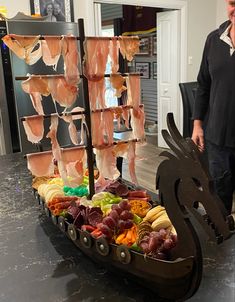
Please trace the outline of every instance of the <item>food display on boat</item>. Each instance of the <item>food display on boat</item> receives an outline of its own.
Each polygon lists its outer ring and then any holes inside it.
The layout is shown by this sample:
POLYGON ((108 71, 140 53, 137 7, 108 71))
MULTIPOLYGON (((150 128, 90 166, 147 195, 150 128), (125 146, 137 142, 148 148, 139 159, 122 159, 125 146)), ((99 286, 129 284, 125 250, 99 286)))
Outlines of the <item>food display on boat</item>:
POLYGON ((111 183, 106 191, 95 194, 91 200, 87 199, 87 186, 84 184, 75 188, 72 195, 68 187, 63 186, 61 178, 54 178, 43 183, 38 186, 37 191, 42 200, 45 202, 44 206, 48 208, 52 215, 65 218, 67 222, 74 225, 80 231, 88 231, 94 239, 104 238, 109 243, 127 246, 129 248, 157 259, 165 259, 170 260, 169 252, 177 243, 177 235, 175 230, 166 213, 165 208, 159 205, 152 207, 151 202, 145 190, 132 191, 124 184, 114 180, 113 184, 117 189, 120 184, 126 196, 120 196, 112 194, 113 188, 111 183), (131 197, 136 199, 127 199, 131 197))
MULTIPOLYGON (((141 103, 140 74, 119 73, 119 54, 130 62, 139 49, 139 37, 84 37, 82 33, 81 37, 68 36, 54 37, 43 36, 27 37, 12 35, 5 36, 3 40, 14 53, 28 64, 33 64, 41 58, 47 66, 56 70, 57 62, 62 54, 64 62, 64 74, 32 75, 22 78, 22 89, 31 100, 36 115, 22 118, 24 129, 29 142, 40 145, 40 152, 26 154, 27 166, 32 175, 32 185, 34 194, 46 213, 59 228, 63 232, 89 257, 130 275, 152 290, 156 291, 159 297, 183 301, 192 296, 199 287, 202 274, 202 257, 199 239, 191 221, 191 216, 195 217, 213 241, 221 242, 229 237, 233 229, 232 218, 222 214, 214 193, 209 184, 210 180, 196 148, 190 140, 184 140, 175 125, 172 114, 167 116, 167 122, 170 133, 163 129, 163 137, 173 152, 165 151, 161 154, 164 158, 158 169, 156 177, 156 188, 160 196, 155 198, 146 190, 138 185, 138 178, 135 172, 136 147, 145 144, 145 122, 144 107, 141 103), (125 104, 114 107, 107 107, 105 103, 105 80, 109 81, 119 98, 124 91, 127 95, 125 104), (132 133, 128 141, 114 141, 114 119, 119 125, 121 120, 132 133), (66 123, 71 143, 69 146, 60 146, 57 131, 59 123, 66 123), (118 157, 122 157, 127 161, 132 184, 123 180, 117 165, 118 157), (42 96, 50 96, 54 104, 55 112, 45 115, 42 96), (84 90, 84 107, 74 107, 81 82, 84 90), (51 150, 44 150, 39 143, 44 136, 51 141, 51 150), (200 215, 193 206, 197 200, 203 203, 206 215, 200 215), (50 118, 51 122, 49 132, 45 134, 44 123, 45 118, 50 118), (109 56, 111 60, 111 75, 104 74, 109 56), (78 49, 78 39, 80 44, 80 53, 78 49)), ((82 20, 80 20, 79 32, 84 33, 82 20)))

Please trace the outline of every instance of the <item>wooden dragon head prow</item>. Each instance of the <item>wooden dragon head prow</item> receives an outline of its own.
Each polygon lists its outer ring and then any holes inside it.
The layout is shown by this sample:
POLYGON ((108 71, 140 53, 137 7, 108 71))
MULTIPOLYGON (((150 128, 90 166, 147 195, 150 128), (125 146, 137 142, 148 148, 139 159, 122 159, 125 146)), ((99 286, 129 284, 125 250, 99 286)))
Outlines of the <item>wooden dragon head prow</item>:
POLYGON ((211 240, 214 240, 219 243, 231 236, 234 230, 234 221, 232 215, 226 215, 226 211, 222 202, 215 192, 212 179, 209 173, 206 163, 194 142, 190 138, 184 139, 179 132, 175 124, 172 112, 167 114, 167 123, 169 131, 162 129, 162 135, 172 152, 164 151, 159 155, 168 158, 160 164, 157 174, 156 185, 160 193, 161 200, 167 208, 167 203, 177 202, 176 206, 179 208, 183 216, 191 214, 195 217, 209 236, 211 240), (175 195, 171 201, 168 200, 169 192, 174 192, 175 195), (197 210, 195 206, 198 202, 202 211, 197 210), (173 191, 168 186, 174 186, 173 191))
POLYGON ((169 131, 162 130, 163 137, 171 150, 167 151, 163 151, 160 155, 165 157, 158 167, 156 178, 156 187, 159 191, 160 201, 165 207, 168 215, 176 230, 178 238, 178 244, 172 251, 172 258, 175 259, 181 257, 193 257, 194 261, 194 272, 192 275, 191 289, 187 294, 187 298, 193 295, 199 286, 202 275, 202 256, 201 247, 199 239, 200 235, 200 230, 198 233, 198 226, 201 226, 211 240, 220 243, 234 234, 234 221, 232 215, 227 215, 224 205, 215 192, 212 179, 209 173, 206 163, 197 147, 190 138, 184 139, 179 132, 175 124, 172 112, 167 114, 167 124, 169 131), (196 206, 196 203, 200 205, 199 210, 196 206))

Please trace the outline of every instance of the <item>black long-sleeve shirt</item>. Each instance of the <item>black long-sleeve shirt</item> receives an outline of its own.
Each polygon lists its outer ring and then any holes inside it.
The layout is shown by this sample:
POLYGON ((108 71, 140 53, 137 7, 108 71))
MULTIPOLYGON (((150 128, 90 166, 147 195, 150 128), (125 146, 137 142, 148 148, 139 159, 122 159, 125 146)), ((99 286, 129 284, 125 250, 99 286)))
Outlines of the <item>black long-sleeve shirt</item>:
POLYGON ((219 38, 229 25, 231 21, 227 21, 221 25, 218 29, 210 33, 207 38, 205 45, 201 64, 197 80, 198 82, 198 88, 194 108, 193 119, 204 120, 206 116, 205 138, 216 145, 235 148, 235 52, 230 56, 230 46, 219 38))

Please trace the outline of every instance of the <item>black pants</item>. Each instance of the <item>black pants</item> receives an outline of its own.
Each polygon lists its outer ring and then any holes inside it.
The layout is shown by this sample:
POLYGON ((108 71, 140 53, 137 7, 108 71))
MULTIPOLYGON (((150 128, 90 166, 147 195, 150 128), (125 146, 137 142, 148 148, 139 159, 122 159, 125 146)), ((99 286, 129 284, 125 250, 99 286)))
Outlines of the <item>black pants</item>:
POLYGON ((220 147, 211 143, 207 141, 206 146, 208 160, 209 168, 210 173, 214 181, 215 190, 218 195, 223 202, 225 207, 230 215, 231 214, 233 199, 233 193, 235 189, 235 148, 220 147))

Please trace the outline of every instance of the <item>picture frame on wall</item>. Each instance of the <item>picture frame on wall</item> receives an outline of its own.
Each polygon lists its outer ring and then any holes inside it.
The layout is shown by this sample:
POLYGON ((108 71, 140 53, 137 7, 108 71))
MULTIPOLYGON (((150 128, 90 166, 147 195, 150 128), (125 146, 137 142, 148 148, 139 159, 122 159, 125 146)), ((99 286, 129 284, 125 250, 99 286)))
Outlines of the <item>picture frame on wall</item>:
POLYGON ((150 63, 148 62, 136 62, 135 64, 135 68, 136 72, 143 74, 140 77, 143 79, 149 79, 150 77, 150 63))
POLYGON ((152 65, 153 63, 152 71, 153 69, 153 79, 157 79, 157 62, 153 62, 152 65))
POLYGON ((155 55, 157 54, 157 37, 155 36, 153 37, 152 38, 152 54, 155 55))
POLYGON ((44 17, 44 21, 51 22, 74 22, 74 17, 73 0, 30 0, 30 3, 31 15, 39 15, 43 17, 44 17))
POLYGON ((145 56, 149 56, 150 54, 150 38, 148 37, 142 37, 141 39, 140 37, 140 41, 139 52, 135 55, 145 56))

